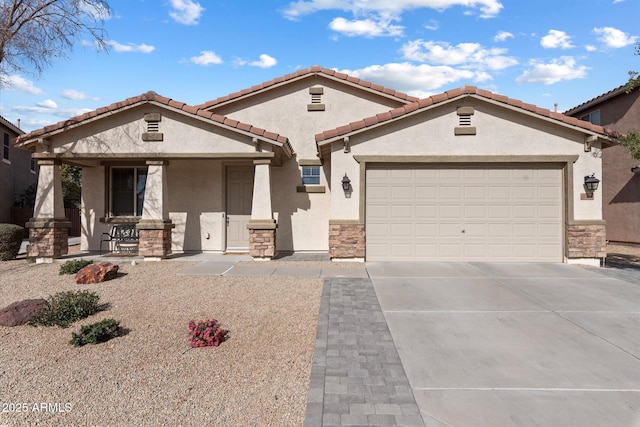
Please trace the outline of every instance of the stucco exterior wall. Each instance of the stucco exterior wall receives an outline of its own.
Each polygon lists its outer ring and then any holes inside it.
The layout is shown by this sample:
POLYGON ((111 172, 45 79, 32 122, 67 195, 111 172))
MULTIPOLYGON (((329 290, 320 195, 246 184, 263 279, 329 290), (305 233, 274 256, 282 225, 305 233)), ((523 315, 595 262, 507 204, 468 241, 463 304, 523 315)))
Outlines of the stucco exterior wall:
MULTIPOLYGON (((0 151, 0 223, 9 223, 11 216, 11 209, 18 200, 26 188, 31 185, 37 183, 37 172, 31 170, 31 156, 29 152, 16 148, 10 141, 9 160, 4 160, 2 151, 0 151)), ((3 144, 4 138, 4 133, 8 134, 11 141, 19 135, 0 121, 0 144, 3 144)))
MULTIPOLYGON (((633 158, 626 147, 620 146, 612 146, 602 149, 602 181, 600 185, 602 201, 603 216, 607 223, 607 239, 611 241, 634 243, 640 243, 640 178, 640 174, 634 174, 630 168, 640 165, 640 161, 633 158)), ((597 110, 600 111, 601 124, 605 127, 624 134, 632 130, 640 130, 640 88, 629 94, 623 92, 618 95, 595 104, 588 108, 579 111, 572 115, 579 117, 597 110)))
POLYGON ((172 112, 149 104, 131 109, 123 113, 106 117, 92 125, 82 126, 50 138, 55 153, 93 154, 98 153, 112 154, 121 153, 204 153, 227 152, 252 152, 256 150, 250 138, 241 138, 237 133, 205 124, 195 118, 187 118, 182 114, 172 112), (159 130, 163 137, 163 141, 143 141, 142 134, 147 132, 147 123, 144 119, 145 113, 162 113, 159 130))
POLYGON ((464 158, 470 156, 497 156, 519 158, 526 156, 579 156, 573 167, 573 206, 574 220, 601 220, 600 200, 601 192, 595 192, 593 200, 580 200, 580 194, 584 192, 584 176, 593 173, 598 177, 602 177, 601 162, 597 148, 588 153, 584 151, 584 134, 522 113, 500 108, 485 102, 465 100, 464 106, 473 106, 475 111, 472 117, 472 126, 476 127, 477 135, 454 135, 454 128, 460 124, 456 109, 459 105, 450 104, 352 136, 350 140, 351 152, 345 154, 339 141, 332 148, 332 183, 337 186, 346 171, 354 190, 353 196, 349 199, 342 194, 333 194, 331 215, 333 219, 358 219, 358 196, 361 187, 359 166, 353 157, 367 155, 392 156, 452 156, 454 161, 459 157, 461 162, 470 162, 464 158))
POLYGON ((81 250, 98 250, 100 245, 101 233, 108 233, 111 225, 98 221, 105 216, 106 206, 106 182, 105 167, 86 167, 82 168, 82 189, 83 187, 81 202, 81 250))
MULTIPOLYGON (((272 168, 272 204, 274 212, 278 216, 277 245, 279 251, 328 251, 329 219, 333 202, 332 189, 342 187, 331 181, 331 170, 336 166, 327 158, 321 168, 321 179, 320 186, 324 186, 324 192, 297 192, 296 188, 302 183, 299 161, 317 159, 317 147, 315 141, 315 134, 344 124, 400 106, 401 102, 373 94, 322 77, 309 77, 293 84, 220 107, 213 109, 216 113, 275 132, 288 137, 296 155, 281 167, 272 168), (307 105, 311 103, 310 87, 323 87, 321 102, 325 107, 325 111, 308 111, 307 105)), ((335 197, 343 195, 341 190, 335 197)))

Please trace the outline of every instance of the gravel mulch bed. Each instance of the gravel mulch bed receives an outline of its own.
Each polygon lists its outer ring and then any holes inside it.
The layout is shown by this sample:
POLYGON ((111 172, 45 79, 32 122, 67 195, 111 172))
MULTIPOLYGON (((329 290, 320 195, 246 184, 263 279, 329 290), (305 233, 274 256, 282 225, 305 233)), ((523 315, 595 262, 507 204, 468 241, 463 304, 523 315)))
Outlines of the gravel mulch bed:
POLYGON ((20 326, 12 328, 0 327, 0 410, 0 426, 205 426, 294 426, 303 424, 322 285, 322 279, 176 276, 177 271, 193 266, 194 262, 120 263, 121 276, 112 281, 93 285, 76 285, 72 276, 58 276, 60 264, 36 265, 18 259, 0 263, 0 307, 26 298, 45 298, 59 291, 89 289, 101 296, 100 302, 110 304, 108 309, 76 323, 69 328, 20 326), (105 318, 115 318, 129 333, 105 343, 76 348, 69 344, 71 332, 105 318), (190 319, 201 320, 216 317, 229 332, 230 339, 218 347, 190 349, 187 324, 190 319), (18 406, 27 412, 17 413, 18 406))

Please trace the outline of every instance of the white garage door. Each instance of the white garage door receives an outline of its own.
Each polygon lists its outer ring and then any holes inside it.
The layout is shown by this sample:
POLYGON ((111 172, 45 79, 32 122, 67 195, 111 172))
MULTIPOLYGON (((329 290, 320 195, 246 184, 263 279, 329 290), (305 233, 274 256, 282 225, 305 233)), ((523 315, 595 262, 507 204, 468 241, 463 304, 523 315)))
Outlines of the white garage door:
POLYGON ((562 178, 560 166, 550 165, 479 165, 433 166, 388 164, 368 166, 366 174, 366 256, 368 261, 516 261, 562 262, 563 221, 562 216, 562 178))

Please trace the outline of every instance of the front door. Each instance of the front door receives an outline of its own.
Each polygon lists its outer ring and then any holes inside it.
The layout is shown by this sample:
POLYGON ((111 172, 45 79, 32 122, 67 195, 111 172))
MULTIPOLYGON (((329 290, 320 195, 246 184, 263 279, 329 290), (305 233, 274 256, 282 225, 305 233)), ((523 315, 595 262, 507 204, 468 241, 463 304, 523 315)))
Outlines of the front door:
POLYGON ((227 240, 226 251, 248 251, 249 245, 249 234, 247 225, 251 217, 254 173, 254 166, 232 166, 227 167, 226 176, 227 236, 227 240))

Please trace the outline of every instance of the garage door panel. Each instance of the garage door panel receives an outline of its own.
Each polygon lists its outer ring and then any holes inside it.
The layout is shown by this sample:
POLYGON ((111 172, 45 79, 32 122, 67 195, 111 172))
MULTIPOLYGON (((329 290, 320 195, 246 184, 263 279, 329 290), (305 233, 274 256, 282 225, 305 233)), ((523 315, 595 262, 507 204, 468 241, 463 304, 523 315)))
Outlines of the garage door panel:
POLYGON ((417 238, 432 239, 438 236, 438 226, 434 223, 417 223, 415 226, 415 235, 417 238))
POLYGON ((459 166, 435 165, 378 165, 367 171, 366 204, 367 259, 371 261, 394 260, 545 261, 559 263, 562 259, 563 226, 562 221, 562 176, 560 167, 495 164, 459 166))

